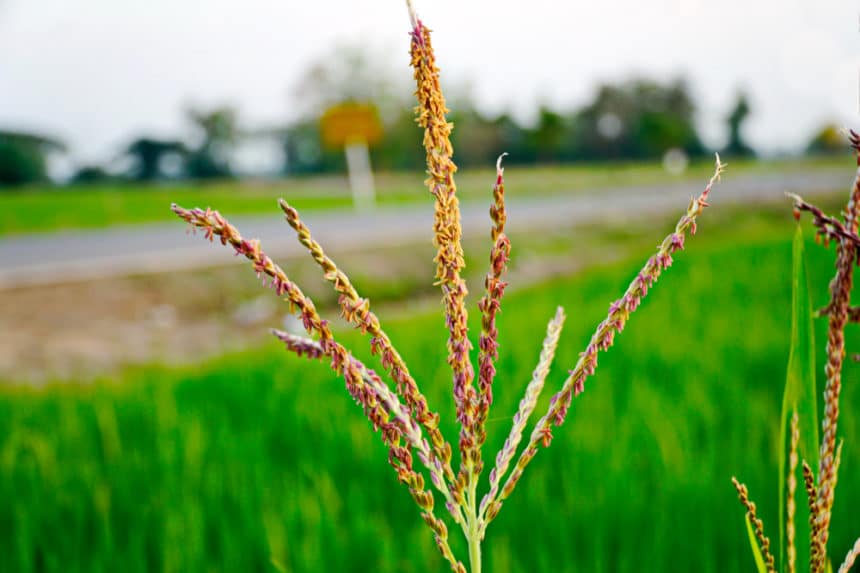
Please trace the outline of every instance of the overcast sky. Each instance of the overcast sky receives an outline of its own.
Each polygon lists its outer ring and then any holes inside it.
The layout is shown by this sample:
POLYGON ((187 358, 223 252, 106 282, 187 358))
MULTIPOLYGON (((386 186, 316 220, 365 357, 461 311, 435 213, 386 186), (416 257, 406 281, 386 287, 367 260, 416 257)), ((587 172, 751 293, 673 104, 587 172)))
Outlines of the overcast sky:
MULTIPOLYGON (((569 108, 587 101, 599 81, 625 78, 634 73, 668 79, 682 73, 688 77, 700 106, 700 124, 711 144, 720 142, 723 118, 739 87, 749 92, 754 110, 747 133, 754 144, 771 150, 798 148, 822 122, 830 120, 857 128, 860 73, 860 3, 856 0, 578 0, 414 0, 420 16, 435 32, 434 41, 444 83, 470 83, 481 107, 490 112, 510 110, 523 117, 539 102, 569 108)), ((103 161, 135 134, 178 136, 185 105, 236 104, 244 121, 253 125, 282 124, 291 116, 290 96, 308 65, 334 45, 363 43, 389 54, 408 78, 408 16, 403 0, 329 1, 259 0, 0 0, 0 128, 32 129, 58 135, 69 143, 78 161, 103 161)))

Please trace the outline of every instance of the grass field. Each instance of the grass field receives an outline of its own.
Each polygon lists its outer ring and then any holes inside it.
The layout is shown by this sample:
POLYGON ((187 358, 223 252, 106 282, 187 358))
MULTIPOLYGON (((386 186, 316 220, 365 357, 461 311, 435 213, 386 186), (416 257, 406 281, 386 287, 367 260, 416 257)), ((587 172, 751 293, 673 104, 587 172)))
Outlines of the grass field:
MULTIPOLYGON (((220 210, 234 214, 273 213, 277 197, 285 197, 300 210, 340 208, 349 208, 351 201, 345 176, 289 179, 276 182, 246 183, 220 183, 195 186, 187 185, 142 186, 134 184, 104 187, 34 188, 21 191, 0 190, 0 236, 28 232, 41 232, 62 229, 103 227, 117 224, 165 221, 171 218, 167 209, 171 202, 187 205, 217 205, 220 210)), ((689 180, 697 184, 711 174, 712 165, 709 160, 694 165, 682 175, 668 175, 658 163, 534 167, 514 166, 506 172, 509 197, 588 191, 614 186, 689 180)), ((426 190, 419 174, 379 174, 377 178, 379 204, 399 204, 425 200, 426 190)), ((776 173, 845 165, 827 158, 786 162, 732 162, 732 176, 760 172, 776 173)), ((458 177, 460 197, 488 199, 495 172, 488 170, 465 170, 458 177)))
MULTIPOLYGON (((410 499, 386 463, 386 452, 326 365, 302 362, 273 344, 184 369, 148 367, 90 385, 62 384, 41 389, 9 385, 0 392, 0 569, 11 571, 273 571, 272 557, 287 571, 435 572, 447 570, 410 499)), ((754 569, 740 508, 728 478, 735 474, 747 482, 773 539, 776 534, 776 453, 774 449, 788 347, 791 221, 750 219, 716 229, 707 223, 645 301, 587 384, 549 450, 540 452, 488 533, 485 546, 486 571, 673 571, 730 572, 754 569)), ((512 293, 499 320, 502 346, 486 455, 492 457, 509 429, 509 419, 533 368, 545 324, 557 304, 565 305, 569 317, 547 393, 558 386, 608 307, 638 270, 642 256, 628 261, 512 293)), ((446 437, 455 438, 449 376, 444 360, 444 324, 438 314, 391 322, 387 327, 434 407, 441 411, 446 437)), ((858 365, 847 363, 840 432, 846 439, 830 549, 840 559, 858 534, 855 513, 860 497, 855 478, 860 468, 858 365)), ((814 302, 823 302, 834 257, 819 246, 809 245, 814 302)), ((342 336, 366 358, 366 340, 349 331, 342 336)), ((860 337, 849 330, 848 351, 858 349, 860 337)), ((823 332, 819 323, 819 363, 823 353, 823 332)), ((455 551, 462 549, 457 532, 452 529, 455 551)))

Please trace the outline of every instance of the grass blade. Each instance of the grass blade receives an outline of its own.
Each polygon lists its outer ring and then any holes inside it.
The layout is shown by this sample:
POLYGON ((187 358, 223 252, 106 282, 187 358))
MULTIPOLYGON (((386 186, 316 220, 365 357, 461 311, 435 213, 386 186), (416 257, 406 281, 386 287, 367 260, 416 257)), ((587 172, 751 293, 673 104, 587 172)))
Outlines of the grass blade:
MULTIPOLYGON (((802 230, 798 225, 793 242, 792 305, 791 344, 780 422, 779 478, 779 525, 781 570, 785 570, 787 553, 786 532, 786 511, 787 477, 789 470, 789 447, 791 418, 794 411, 799 415, 800 439, 798 446, 799 457, 806 460, 815 468, 818 462, 818 425, 814 351, 814 335, 802 230)), ((809 528, 806 504, 797 504, 797 515, 795 521, 796 533, 795 540, 809 539, 809 528)), ((797 563, 807 563, 809 548, 802 542, 797 544, 797 563)))
POLYGON ((750 544, 756 564, 757 573, 767 573, 767 570, 763 556, 757 540, 755 532, 748 516, 745 515, 745 521, 749 538, 750 544))

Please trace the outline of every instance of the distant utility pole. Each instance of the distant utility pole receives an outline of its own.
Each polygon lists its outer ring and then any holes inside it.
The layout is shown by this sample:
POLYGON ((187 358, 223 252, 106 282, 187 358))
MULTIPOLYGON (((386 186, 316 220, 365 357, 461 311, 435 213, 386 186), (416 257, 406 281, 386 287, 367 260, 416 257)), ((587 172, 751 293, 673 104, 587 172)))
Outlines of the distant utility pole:
POLYGON ((321 132, 324 143, 331 148, 344 148, 348 172, 348 178, 356 210, 369 210, 375 206, 375 188, 368 147, 379 141, 382 136, 382 126, 377 110, 372 104, 360 103, 342 103, 329 108, 321 117, 321 132))

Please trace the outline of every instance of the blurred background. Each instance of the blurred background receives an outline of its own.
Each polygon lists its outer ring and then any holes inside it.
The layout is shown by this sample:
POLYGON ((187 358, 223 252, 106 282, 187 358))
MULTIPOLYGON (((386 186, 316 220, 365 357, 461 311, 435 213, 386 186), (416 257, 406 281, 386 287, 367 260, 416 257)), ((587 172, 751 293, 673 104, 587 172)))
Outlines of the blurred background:
MULTIPOLYGON (((414 118, 407 11, 401 2, 198 1, 0 0, 0 542, 0 571, 442 571, 445 567, 407 494, 386 466, 386 451, 326 365, 299 361, 268 338, 269 327, 301 330, 278 299, 230 252, 189 235, 169 210, 170 203, 218 209, 273 255, 336 325, 336 333, 372 365, 365 339, 337 320, 336 297, 278 214, 277 197, 287 198, 376 309, 452 439, 456 437, 438 289, 432 286, 432 197, 423 185, 425 157, 414 118)), ((582 3, 436 0, 415 6, 431 30, 451 114, 473 319, 488 263, 489 205, 497 157, 504 152, 512 258, 501 319, 501 357, 485 459, 493 460, 536 360, 546 322, 560 303, 570 315, 549 388, 560 385, 594 327, 712 172, 715 151, 730 164, 695 237, 607 355, 548 452, 541 453, 488 533, 485 551, 489 571, 748 571, 754 565, 729 477, 743 477, 775 536, 778 420, 789 342, 791 237, 795 226, 783 192, 797 192, 836 213, 847 197, 855 167, 842 129, 858 126, 857 7, 854 2, 652 0, 582 3)), ((857 535, 849 512, 860 500, 850 476, 858 470, 857 366, 846 364, 841 426, 846 440, 832 539, 833 554, 842 556, 857 535)), ((809 241, 814 305, 825 304, 834 254, 809 241)), ((849 353, 860 340, 849 331, 849 353)))

